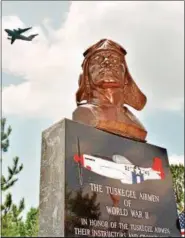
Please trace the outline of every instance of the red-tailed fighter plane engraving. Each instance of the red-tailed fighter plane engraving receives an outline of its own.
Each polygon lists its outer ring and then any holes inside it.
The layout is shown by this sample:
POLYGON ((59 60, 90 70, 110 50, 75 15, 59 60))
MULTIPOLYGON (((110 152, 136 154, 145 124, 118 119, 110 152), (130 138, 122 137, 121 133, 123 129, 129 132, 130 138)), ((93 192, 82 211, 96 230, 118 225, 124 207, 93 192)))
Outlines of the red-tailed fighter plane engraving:
POLYGON ((78 153, 79 154, 74 155, 74 161, 79 164, 80 172, 80 176, 82 176, 81 171, 82 167, 90 171, 100 175, 106 177, 119 180, 124 184, 137 184, 143 182, 147 180, 161 180, 165 178, 164 170, 163 168, 162 161, 160 158, 156 157, 153 159, 153 163, 151 168, 145 168, 137 166, 130 162, 128 159, 121 155, 114 155, 113 154, 112 159, 108 160, 101 158, 101 156, 95 156, 86 154, 82 154, 78 153))

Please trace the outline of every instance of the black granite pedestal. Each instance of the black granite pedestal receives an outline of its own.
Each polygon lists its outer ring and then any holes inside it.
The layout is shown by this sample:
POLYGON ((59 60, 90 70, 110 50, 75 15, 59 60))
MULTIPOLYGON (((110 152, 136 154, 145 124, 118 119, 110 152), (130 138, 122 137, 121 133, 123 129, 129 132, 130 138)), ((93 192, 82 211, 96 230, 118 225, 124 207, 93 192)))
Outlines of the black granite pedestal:
POLYGON ((39 230, 39 236, 58 237, 66 237, 70 236, 75 237, 141 237, 177 237, 181 235, 176 227, 177 211, 172 185, 172 180, 170 172, 166 149, 146 143, 139 142, 121 137, 66 119, 64 119, 43 132, 42 141, 41 175, 40 192, 40 207, 39 230))

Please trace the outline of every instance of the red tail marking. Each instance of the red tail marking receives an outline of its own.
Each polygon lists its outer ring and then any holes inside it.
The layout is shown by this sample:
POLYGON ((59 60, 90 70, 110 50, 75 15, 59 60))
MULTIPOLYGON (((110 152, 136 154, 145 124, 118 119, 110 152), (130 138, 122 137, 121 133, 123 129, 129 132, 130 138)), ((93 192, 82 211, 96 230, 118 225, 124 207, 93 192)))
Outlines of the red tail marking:
POLYGON ((156 171, 160 172, 161 179, 164 179, 165 177, 164 170, 163 169, 162 160, 160 158, 156 157, 153 159, 153 164, 152 169, 156 171))
POLYGON ((74 155, 74 160, 76 163, 80 163, 83 167, 84 165, 84 160, 83 155, 79 156, 77 155, 78 154, 74 155))

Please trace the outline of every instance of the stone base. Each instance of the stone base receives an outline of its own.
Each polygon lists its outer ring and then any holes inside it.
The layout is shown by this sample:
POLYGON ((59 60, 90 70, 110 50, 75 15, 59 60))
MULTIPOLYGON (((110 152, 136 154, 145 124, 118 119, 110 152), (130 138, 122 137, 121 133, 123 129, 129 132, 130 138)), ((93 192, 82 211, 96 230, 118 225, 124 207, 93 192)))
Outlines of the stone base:
POLYGON ((166 149, 149 144, 135 141, 118 136, 66 119, 64 119, 43 132, 42 141, 41 175, 40 190, 40 205, 39 236, 44 237, 77 237, 86 236, 113 237, 134 235, 141 236, 149 236, 178 237, 180 234, 176 226, 177 214, 176 204, 172 187, 172 180, 170 172, 166 149), (146 168, 153 168, 147 171, 146 168))

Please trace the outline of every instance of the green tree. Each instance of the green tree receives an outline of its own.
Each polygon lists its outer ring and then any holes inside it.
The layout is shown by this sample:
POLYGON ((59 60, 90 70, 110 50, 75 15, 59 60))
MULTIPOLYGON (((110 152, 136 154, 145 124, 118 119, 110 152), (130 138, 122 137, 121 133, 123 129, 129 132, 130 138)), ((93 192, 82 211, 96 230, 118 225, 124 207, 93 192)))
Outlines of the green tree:
MULTIPOLYGON (((11 187, 18 181, 17 175, 20 173, 23 168, 23 164, 19 165, 19 159, 20 158, 17 157, 13 158, 13 163, 12 167, 9 167, 8 165, 8 177, 6 178, 2 174, 1 181, 1 190, 4 191, 8 190, 11 187)), ((1 121, 1 155, 2 153, 3 152, 7 152, 10 144, 9 141, 9 137, 12 130, 10 126, 6 129, 6 118, 2 118, 1 121)), ((2 157, 1 160, 2 162, 2 157)))
POLYGON ((1 120, 1 149, 3 152, 7 152, 9 145, 9 138, 8 138, 12 130, 10 126, 7 128, 6 133, 5 130, 6 120, 7 119, 3 118, 1 120))
MULTIPOLYGON (((22 222, 21 224, 22 219, 21 214, 25 207, 24 201, 24 197, 23 200, 22 198, 18 206, 14 204, 12 200, 12 196, 10 192, 8 192, 5 196, 5 200, 3 204, 1 204, 1 226, 2 235, 5 236, 19 236, 19 226, 22 226, 22 222)), ((23 168, 23 164, 19 165, 19 159, 20 158, 17 157, 13 158, 13 163, 12 167, 8 167, 8 174, 7 179, 3 174, 1 177, 1 189, 3 193, 4 193, 14 185, 18 180, 18 179, 17 175, 21 172, 23 168)), ((6 127, 6 118, 2 118, 1 121, 1 154, 7 152, 10 145, 9 141, 9 137, 11 133, 12 129, 9 125, 7 129, 6 127)), ((1 161, 2 163, 2 159, 1 157, 1 161)))
POLYGON ((37 208, 33 208, 33 206, 27 214, 26 221, 25 219, 24 226, 20 228, 22 228, 22 231, 20 232, 22 236, 27 237, 36 237, 38 234, 38 216, 39 210, 37 208))
POLYGON ((177 165, 171 165, 170 168, 172 176, 173 184, 174 191, 177 205, 178 212, 181 212, 184 208, 184 185, 185 167, 181 164, 177 165))

